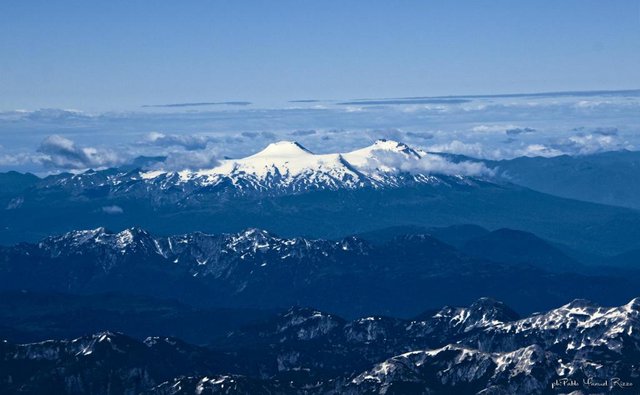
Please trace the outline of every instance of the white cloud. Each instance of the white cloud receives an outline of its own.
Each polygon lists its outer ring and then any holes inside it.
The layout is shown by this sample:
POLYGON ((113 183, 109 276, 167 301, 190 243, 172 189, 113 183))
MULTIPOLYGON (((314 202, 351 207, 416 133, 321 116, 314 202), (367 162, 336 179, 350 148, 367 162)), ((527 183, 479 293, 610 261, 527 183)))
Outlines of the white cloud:
POLYGON ((482 124, 472 127, 471 130, 472 132, 481 133, 503 133, 509 129, 515 129, 519 127, 511 124, 506 125, 500 124, 482 124))
POLYGON ((428 154, 414 164, 412 163, 408 163, 400 168, 410 172, 426 172, 430 174, 458 175, 469 176, 492 176, 494 172, 484 164, 480 162, 467 161, 455 162, 448 160, 441 156, 432 154, 428 154))
POLYGON ((455 140, 449 143, 436 145, 428 147, 429 152, 437 152, 464 155, 476 158, 497 160, 502 159, 509 159, 522 156, 532 157, 537 156, 551 157, 565 154, 564 151, 543 144, 535 143, 506 149, 504 148, 493 148, 478 142, 474 143, 464 143, 458 140, 455 140))
POLYGON ((219 140, 213 137, 204 135, 177 134, 167 134, 153 131, 147 134, 143 142, 150 145, 165 147, 180 146, 187 150, 198 150, 205 149, 210 142, 218 142, 219 140))
POLYGON ((103 168, 121 165, 126 160, 113 151, 105 149, 100 149, 92 147, 82 147, 78 146, 70 139, 57 135, 52 135, 43 140, 38 149, 39 154, 34 157, 36 161, 47 167, 61 169, 72 169, 103 168))
POLYGON ((523 148, 515 150, 511 153, 511 157, 525 156, 530 157, 552 157, 562 155, 564 154, 564 152, 548 146, 541 144, 530 144, 523 148))
POLYGON ((402 141, 404 134, 401 130, 394 128, 388 128, 390 129, 373 130, 367 131, 365 134, 370 137, 371 141, 372 140, 384 139, 397 141, 402 141))
POLYGON ((427 147, 427 150, 431 152, 442 153, 446 153, 459 154, 479 158, 483 158, 487 157, 486 150, 481 143, 465 143, 459 140, 454 140, 447 143, 441 144, 437 144, 427 147))
POLYGON ((511 135, 512 136, 521 134, 532 133, 536 131, 534 128, 528 127, 524 127, 512 124, 480 124, 482 125, 477 125, 471 128, 471 131, 475 133, 495 133, 511 135))
POLYGON ((610 101, 598 100, 580 100, 582 101, 578 101, 575 105, 576 108, 591 108, 598 107, 604 105, 610 104, 611 102, 610 101))
POLYGON ((515 128, 510 128, 505 130, 505 133, 510 136, 515 136, 523 134, 528 134, 536 132, 536 129, 528 127, 520 128, 522 127, 517 127, 515 128))
POLYGON ((21 166, 27 164, 33 164, 34 162, 32 154, 21 152, 13 153, 15 152, 2 152, 5 151, 4 147, 0 144, 0 167, 12 167, 21 166))
POLYGON ((426 140, 430 140, 434 138, 434 134, 433 133, 424 131, 425 132, 407 132, 405 133, 406 137, 410 138, 411 139, 426 140))
POLYGON ((124 211, 121 207, 116 205, 111 205, 113 206, 106 206, 102 207, 102 212, 107 213, 105 214, 110 214, 114 215, 115 214, 122 214, 124 211))
POLYGON ((631 150, 633 147, 629 142, 620 140, 617 136, 609 134, 579 134, 570 137, 558 143, 558 147, 574 154, 584 155, 607 151, 627 149, 631 150))
POLYGON ((472 176, 476 177, 487 176, 491 176, 495 173, 482 162, 466 161, 454 162, 440 155, 429 153, 418 159, 410 157, 393 152, 386 152, 382 151, 376 153, 375 157, 369 160, 365 168, 370 170, 384 168, 397 169, 401 171, 416 174, 432 174, 451 175, 472 176))
POLYGON ((439 113, 446 113, 451 111, 452 109, 450 105, 411 105, 403 108, 401 111, 405 113, 430 112, 438 114, 439 113))
POLYGON ((154 167, 159 170, 170 171, 178 171, 188 169, 192 170, 205 169, 216 167, 220 163, 219 159, 219 155, 214 148, 208 145, 205 149, 192 151, 182 150, 173 151, 168 153, 165 161, 156 164, 154 167))

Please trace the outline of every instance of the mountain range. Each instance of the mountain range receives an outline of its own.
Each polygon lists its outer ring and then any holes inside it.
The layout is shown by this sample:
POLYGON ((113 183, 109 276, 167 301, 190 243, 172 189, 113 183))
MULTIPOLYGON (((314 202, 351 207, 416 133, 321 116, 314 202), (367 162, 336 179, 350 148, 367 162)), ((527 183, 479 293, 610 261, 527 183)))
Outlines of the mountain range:
MULTIPOLYGON (((194 192, 203 187, 207 193, 219 193, 223 191, 241 194, 259 193, 272 195, 300 193, 322 189, 354 189, 366 187, 381 188, 417 183, 456 182, 446 176, 471 179, 475 177, 496 182, 510 182, 542 192, 571 199, 638 209, 640 204, 636 198, 640 187, 637 171, 640 165, 640 152, 623 150, 585 155, 545 157, 521 157, 503 160, 488 160, 459 155, 432 153, 391 140, 378 140, 370 146, 346 153, 315 154, 294 141, 282 141, 271 144, 263 150, 246 158, 221 160, 216 166, 208 169, 166 171, 162 169, 165 157, 140 157, 131 164, 115 169, 58 174, 41 179, 30 173, 23 174, 12 171, 0 174, 0 197, 3 205, 16 207, 20 205, 19 194, 32 186, 89 190, 109 186, 112 194, 144 193, 144 189, 151 190, 162 188, 173 195, 182 189, 184 193, 194 192), (145 187, 132 187, 136 182, 143 183, 145 187)), ((166 201, 179 199, 174 196, 166 201)))
POLYGON ((91 393, 200 394, 505 394, 524 393, 552 394, 561 393, 632 393, 639 384, 637 361, 640 356, 640 340, 637 329, 640 322, 640 303, 637 298, 619 307, 601 307, 585 300, 577 300, 557 308, 523 318, 501 302, 482 297, 467 307, 446 307, 409 319, 368 316, 349 321, 335 315, 311 308, 295 307, 240 327, 206 346, 191 345, 175 338, 156 336, 137 339, 119 333, 101 332, 68 340, 52 340, 29 344, 0 343, 0 392, 8 394, 34 394, 48 392, 71 394, 91 393))
MULTIPOLYGON (((491 161, 482 161, 486 166, 497 169, 496 173, 505 179, 517 184, 543 192, 567 198, 636 209, 640 209, 640 177, 637 173, 640 169, 640 152, 622 150, 575 156, 563 155, 549 158, 539 157, 521 157, 509 160, 491 161)), ((460 160, 466 161, 470 158, 461 157, 460 160)))
MULTIPOLYGON (((37 183, 40 189, 44 188, 65 190, 70 192, 107 190, 112 195, 150 195, 154 192, 163 191, 166 195, 154 199, 155 204, 174 203, 188 206, 191 195, 206 194, 219 196, 248 195, 279 195, 298 194, 310 191, 327 190, 395 187, 416 184, 434 184, 452 182, 462 182, 468 172, 471 176, 490 174, 481 162, 461 161, 457 163, 448 162, 441 155, 428 153, 420 149, 414 149, 402 143, 386 140, 379 140, 370 146, 346 153, 314 154, 295 141, 282 141, 270 144, 260 152, 241 159, 223 159, 214 167, 207 169, 168 171, 163 170, 123 169, 109 169, 105 171, 86 171, 78 174, 64 173, 48 177, 37 183)), ((20 185, 15 179, 15 174, 12 183, 20 185)), ((22 181, 28 184, 30 177, 22 181)), ((162 161, 155 166, 162 167, 162 161)))
POLYGON ((491 232, 471 227, 470 238, 456 247, 446 243, 446 235, 453 231, 446 228, 400 232, 398 228, 372 235, 350 236, 338 240, 282 237, 254 228, 237 233, 212 235, 199 232, 172 236, 154 236, 145 230, 134 228, 113 232, 100 228, 48 237, 37 243, 22 243, 8 247, 0 247, 0 290, 54 291, 87 294, 113 292, 179 300, 184 303, 197 306, 271 309, 291 305, 311 305, 349 316, 373 313, 409 316, 425 309, 447 303, 465 303, 486 295, 506 300, 521 311, 527 312, 544 309, 575 297, 591 298, 602 303, 617 303, 634 295, 640 282, 640 271, 629 269, 621 273, 580 263, 557 247, 532 234, 506 229, 491 232))

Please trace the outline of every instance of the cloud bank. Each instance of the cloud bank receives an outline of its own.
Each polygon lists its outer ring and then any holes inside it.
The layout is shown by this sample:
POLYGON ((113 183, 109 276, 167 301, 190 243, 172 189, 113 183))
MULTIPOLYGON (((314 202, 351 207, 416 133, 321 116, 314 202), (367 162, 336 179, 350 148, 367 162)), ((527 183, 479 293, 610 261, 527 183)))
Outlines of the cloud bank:
POLYGON ((60 169, 75 169, 102 168, 118 166, 124 163, 126 160, 113 151, 106 149, 99 149, 92 147, 81 147, 77 145, 70 139, 57 135, 53 135, 46 138, 40 145, 37 151, 40 155, 36 156, 35 160, 39 162, 46 167, 60 169))
POLYGON ((161 111, 156 109, 95 113, 54 109, 0 111, 0 134, 3 146, 0 150, 0 171, 13 170, 42 172, 110 166, 141 156, 163 156, 169 159, 167 166, 178 167, 184 162, 186 166, 197 167, 215 163, 216 158, 238 158, 256 152, 269 142, 294 139, 315 152, 322 153, 347 151, 362 147, 379 138, 402 141, 429 151, 466 155, 483 159, 507 159, 519 156, 581 155, 621 149, 640 149, 640 91, 620 92, 575 92, 464 97, 459 100, 439 100, 448 98, 412 98, 354 101, 354 105, 343 105, 341 100, 324 100, 321 107, 315 102, 286 103, 280 108, 259 108, 254 105, 243 107, 170 107, 161 111), (34 152, 53 132, 68 142, 52 140, 42 144, 40 152, 34 152))
POLYGON ((154 169, 168 171, 193 170, 203 169, 215 167, 220 164, 219 157, 213 148, 194 151, 176 151, 169 153, 163 162, 156 163, 153 167, 154 169))
POLYGON ((489 177, 494 175, 494 171, 481 162, 467 161, 454 162, 441 155, 428 153, 420 158, 408 157, 402 154, 394 152, 377 151, 374 157, 370 158, 367 162, 364 168, 369 171, 381 169, 396 169, 402 172, 414 174, 433 174, 455 176, 489 177))
POLYGON ((195 150, 201 150, 206 148, 209 143, 214 142, 219 142, 219 139, 210 136, 183 134, 167 134, 159 132, 150 132, 145 136, 144 143, 151 145, 162 147, 171 147, 178 146, 190 151, 195 150))

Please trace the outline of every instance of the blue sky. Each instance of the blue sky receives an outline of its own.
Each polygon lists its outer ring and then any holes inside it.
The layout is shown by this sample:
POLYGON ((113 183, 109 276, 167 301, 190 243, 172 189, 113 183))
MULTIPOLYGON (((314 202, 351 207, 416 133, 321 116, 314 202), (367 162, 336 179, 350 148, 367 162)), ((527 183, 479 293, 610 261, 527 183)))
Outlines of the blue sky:
POLYGON ((0 7, 0 110, 51 108, 69 108, 98 111, 139 109, 141 105, 188 102, 249 101, 268 107, 284 106, 288 100, 313 98, 340 99, 605 89, 631 89, 640 87, 640 0, 592 1, 588 0, 542 1, 195 1, 173 2, 126 1, 4 1, 0 7))
POLYGON ((0 1, 0 171, 12 169, 45 173, 123 165, 142 155, 166 155, 176 167, 206 165, 224 156, 238 157, 254 153, 275 140, 296 140, 316 152, 342 152, 370 144, 377 138, 390 138, 429 150, 493 159, 527 156, 580 155, 640 147, 640 0, 484 1, 135 1, 0 1), (467 97, 475 94, 580 91, 566 94, 467 97))

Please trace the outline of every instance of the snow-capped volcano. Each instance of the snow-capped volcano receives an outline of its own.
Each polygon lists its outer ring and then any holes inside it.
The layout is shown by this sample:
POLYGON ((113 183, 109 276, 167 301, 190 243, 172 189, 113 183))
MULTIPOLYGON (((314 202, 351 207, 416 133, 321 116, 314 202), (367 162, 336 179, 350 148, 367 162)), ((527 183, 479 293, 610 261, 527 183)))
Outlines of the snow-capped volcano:
POLYGON ((245 158, 234 160, 226 160, 218 167, 211 169, 195 171, 184 171, 179 173, 182 179, 199 179, 205 184, 217 184, 221 179, 228 177, 234 185, 241 189, 250 188, 259 190, 274 188, 290 188, 295 191, 309 189, 315 186, 331 189, 335 189, 343 187, 352 188, 361 187, 369 185, 367 178, 343 158, 342 154, 314 154, 296 142, 282 141, 267 146, 264 150, 245 158))
POLYGON ((296 142, 283 141, 270 144, 260 152, 244 158, 223 160, 219 165, 211 169, 185 170, 173 173, 160 170, 141 173, 142 179, 151 182, 172 180, 175 184, 195 183, 200 186, 209 187, 232 187, 242 192, 257 191, 298 192, 325 189, 331 190, 344 189, 394 187, 412 183, 433 184, 462 181, 467 176, 481 176, 484 168, 473 169, 446 161, 443 157, 410 147, 402 143, 386 140, 378 140, 373 145, 350 152, 342 153, 314 154, 296 142))
POLYGON ((476 185, 480 179, 491 178, 492 172, 483 163, 467 161, 453 162, 443 155, 426 152, 395 141, 379 140, 370 146, 349 152, 317 154, 312 152, 295 142, 283 141, 270 144, 263 150, 244 158, 221 160, 215 167, 202 169, 187 169, 176 171, 117 168, 98 171, 90 170, 80 174, 62 174, 45 178, 35 188, 46 192, 60 188, 74 195, 81 196, 96 190, 111 197, 123 197, 149 200, 157 204, 165 203, 196 204, 200 201, 222 196, 268 196, 289 195, 326 190, 332 191, 343 190, 397 188, 423 185, 436 186, 459 186, 476 185))

